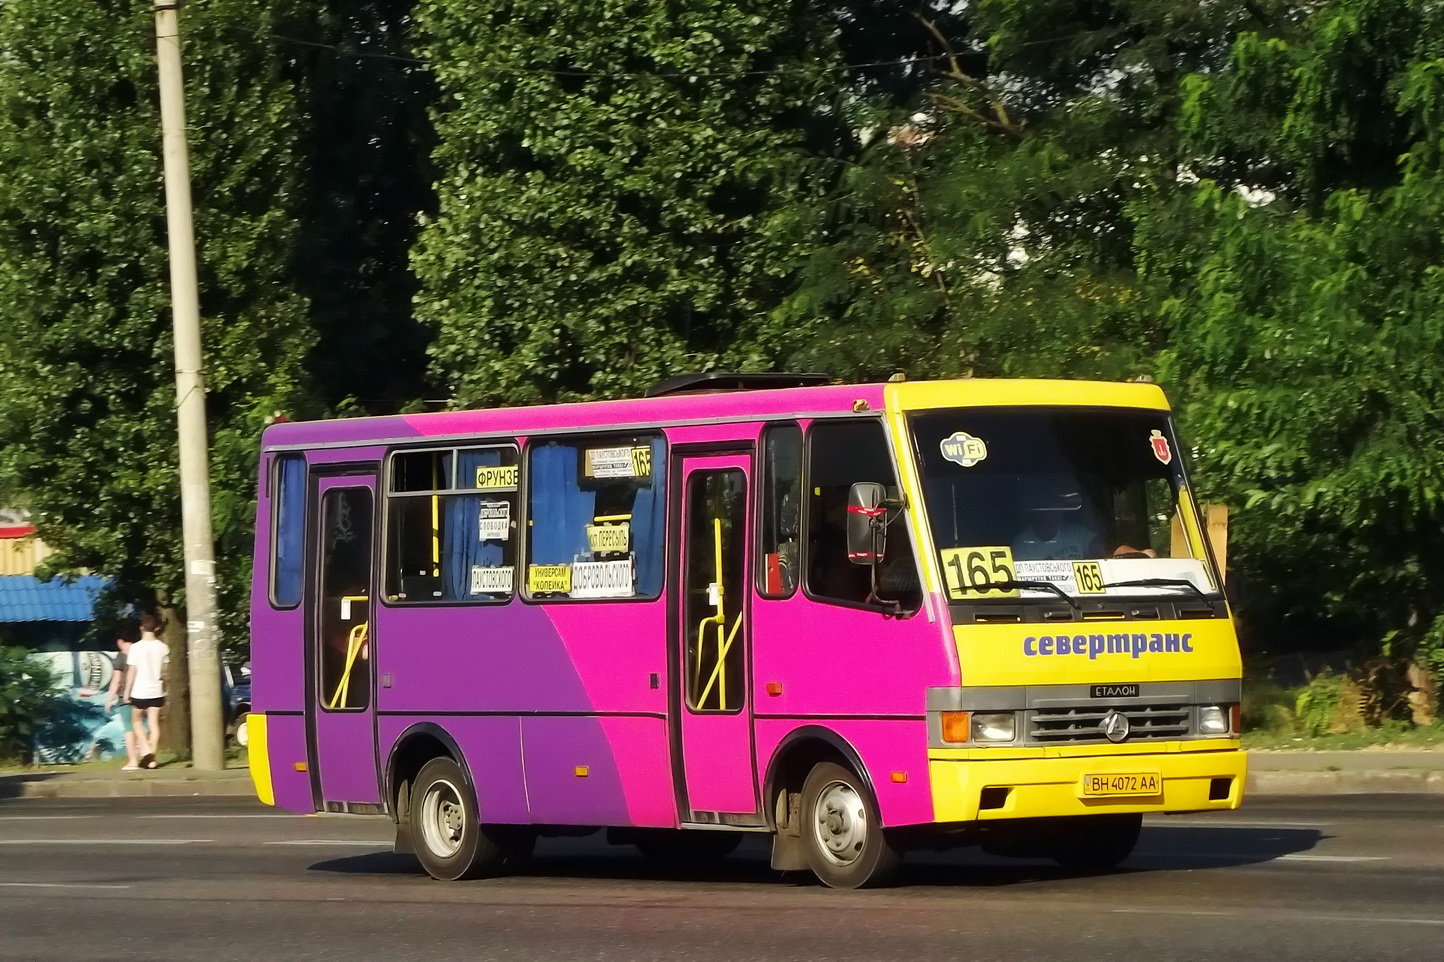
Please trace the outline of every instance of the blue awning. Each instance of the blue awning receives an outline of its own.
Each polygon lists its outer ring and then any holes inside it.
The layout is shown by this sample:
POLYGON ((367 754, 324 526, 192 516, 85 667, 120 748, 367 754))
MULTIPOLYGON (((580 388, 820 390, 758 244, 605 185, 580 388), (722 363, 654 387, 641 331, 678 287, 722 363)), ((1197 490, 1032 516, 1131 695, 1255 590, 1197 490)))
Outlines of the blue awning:
POLYGON ((0 623, 55 622, 87 622, 92 621, 95 601, 106 581, 96 574, 80 576, 70 581, 58 577, 45 583, 30 575, 0 576, 0 623))

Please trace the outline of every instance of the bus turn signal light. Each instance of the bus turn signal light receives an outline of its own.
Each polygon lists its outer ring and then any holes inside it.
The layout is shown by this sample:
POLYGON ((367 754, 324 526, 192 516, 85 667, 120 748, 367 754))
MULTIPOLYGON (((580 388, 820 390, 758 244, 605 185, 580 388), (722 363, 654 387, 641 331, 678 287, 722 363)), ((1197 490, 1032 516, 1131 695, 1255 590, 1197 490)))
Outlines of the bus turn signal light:
POLYGON ((941 712, 941 734, 943 741, 960 744, 968 742, 971 734, 971 716, 969 712, 941 712))

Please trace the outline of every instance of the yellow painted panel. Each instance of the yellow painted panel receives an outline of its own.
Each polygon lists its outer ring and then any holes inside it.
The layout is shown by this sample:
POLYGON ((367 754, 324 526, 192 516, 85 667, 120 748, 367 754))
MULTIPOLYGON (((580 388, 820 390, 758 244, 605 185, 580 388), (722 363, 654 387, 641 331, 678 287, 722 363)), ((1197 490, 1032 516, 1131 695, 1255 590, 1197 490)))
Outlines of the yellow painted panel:
POLYGON ((1177 621, 1066 622, 1051 624, 1003 624, 958 626, 953 629, 964 687, 1040 684, 1118 683, 1228 679, 1241 677, 1241 663, 1235 631, 1229 618, 1177 621), (1106 646, 1118 647, 1117 635, 1127 636, 1126 650, 1107 652, 1106 646), (1144 650, 1138 651, 1137 636, 1144 636, 1144 650), (1068 638, 1067 646, 1059 645, 1058 638, 1068 638), (1084 637, 1080 652, 1076 639, 1084 637))
POLYGON ((1000 818, 1047 817, 1103 813, 1162 812, 1233 809, 1240 805, 1247 771, 1246 753, 1236 751, 1160 753, 1114 757, 1024 759, 991 761, 959 761, 931 760, 928 767, 936 822, 959 822, 1000 818), (1078 787, 1084 774, 1157 771, 1163 779, 1162 796, 1138 797, 1081 798, 1078 787), (1004 807, 979 811, 979 799, 983 788, 1010 788, 1004 807), (1212 778, 1233 778, 1228 798, 1209 800, 1212 778))
POLYGON ((1170 407, 1161 389, 1157 384, 1068 380, 991 379, 960 379, 960 380, 888 383, 884 390, 886 408, 890 412, 956 407, 1048 405, 1126 407, 1168 411, 1170 407))
POLYGON ((251 713, 247 719, 248 749, 248 766, 257 796, 261 802, 267 805, 275 805, 268 751, 266 716, 260 713, 251 713))

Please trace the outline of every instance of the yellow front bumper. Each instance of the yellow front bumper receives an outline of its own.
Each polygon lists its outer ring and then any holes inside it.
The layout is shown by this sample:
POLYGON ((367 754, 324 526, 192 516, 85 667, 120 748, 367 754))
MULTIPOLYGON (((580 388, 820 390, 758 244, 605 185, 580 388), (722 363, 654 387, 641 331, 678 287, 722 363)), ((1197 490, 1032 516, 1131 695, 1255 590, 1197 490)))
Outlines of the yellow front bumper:
POLYGON ((1108 755, 990 759, 982 752, 971 752, 969 759, 931 757, 929 766, 935 821, 940 822, 1138 812, 1171 812, 1238 808, 1241 801, 1247 769, 1246 753, 1238 749, 1203 751, 1134 752, 1108 755), (1150 796, 1083 797, 1080 789, 1084 774, 1158 772, 1162 778, 1162 794, 1150 796), (990 793, 988 801, 997 807, 979 808, 984 788, 1009 790, 990 793))

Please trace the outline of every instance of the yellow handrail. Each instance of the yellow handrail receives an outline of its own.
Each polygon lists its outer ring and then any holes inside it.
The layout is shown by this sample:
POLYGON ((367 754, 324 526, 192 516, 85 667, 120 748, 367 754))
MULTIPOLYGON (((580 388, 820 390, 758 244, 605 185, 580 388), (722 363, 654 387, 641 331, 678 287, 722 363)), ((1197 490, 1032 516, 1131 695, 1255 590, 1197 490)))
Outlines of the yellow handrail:
POLYGON ((706 632, 709 626, 715 625, 717 642, 715 663, 706 685, 694 700, 694 707, 701 709, 715 685, 718 691, 719 701, 718 710, 728 711, 728 702, 724 669, 726 656, 742 625, 742 614, 740 610, 729 633, 726 628, 725 602, 722 571, 722 522, 720 517, 714 517, 714 573, 717 596, 714 614, 700 621, 697 630, 696 655, 692 688, 695 693, 701 680, 701 664, 706 632))
POLYGON ((336 690, 326 707, 331 710, 340 707, 349 707, 349 683, 355 660, 366 640, 368 624, 363 622, 353 627, 348 637, 348 651, 345 666, 336 690))

